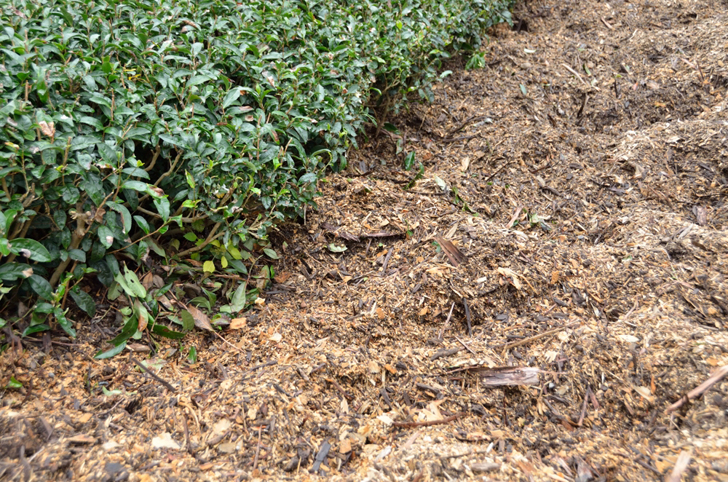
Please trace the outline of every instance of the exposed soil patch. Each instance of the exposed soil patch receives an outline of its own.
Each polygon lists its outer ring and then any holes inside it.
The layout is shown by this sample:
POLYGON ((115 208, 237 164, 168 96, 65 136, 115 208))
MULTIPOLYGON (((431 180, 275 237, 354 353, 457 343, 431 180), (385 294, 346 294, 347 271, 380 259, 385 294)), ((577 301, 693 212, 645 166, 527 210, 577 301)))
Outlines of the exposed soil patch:
POLYGON ((277 248, 283 255, 263 305, 247 315, 243 327, 223 334, 240 351, 201 333, 183 342, 198 346, 199 362, 191 366, 171 343, 151 358, 150 369, 176 391, 144 373, 125 355, 104 362, 89 358, 115 333, 108 322, 84 323, 79 341, 61 341, 47 353, 27 343, 23 356, 10 349, 2 358, 3 372, 25 383, 25 391, 4 391, 0 411, 0 479, 139 480, 186 480, 309 479, 313 470, 334 480, 453 480, 471 478, 506 480, 662 480, 672 472, 681 453, 690 460, 682 475, 689 480, 728 480, 728 381, 719 381, 704 395, 667 414, 666 409, 728 363, 728 183, 728 3, 709 1, 541 1, 520 3, 513 30, 500 26, 488 47, 487 67, 476 72, 453 67, 454 74, 438 87, 433 105, 418 105, 394 120, 401 134, 382 133, 352 157, 350 169, 323 184, 318 210, 307 214, 305 225, 287 225, 276 236, 277 248), (404 154, 413 150, 425 173, 407 189, 417 170, 401 171, 404 154), (491 386, 504 378, 517 378, 513 386, 491 386), (104 396, 101 387, 123 393, 104 396), (395 152, 400 139, 406 151, 395 152))

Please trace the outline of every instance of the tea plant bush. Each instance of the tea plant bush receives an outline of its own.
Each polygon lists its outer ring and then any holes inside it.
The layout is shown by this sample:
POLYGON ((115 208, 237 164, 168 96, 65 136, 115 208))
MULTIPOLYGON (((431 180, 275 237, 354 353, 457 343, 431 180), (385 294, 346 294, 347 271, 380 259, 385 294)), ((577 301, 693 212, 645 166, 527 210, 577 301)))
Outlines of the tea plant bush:
POLYGON ((30 296, 37 301, 23 317, 25 334, 49 329, 51 319, 73 336, 73 326, 66 318, 68 297, 90 315, 95 311, 94 299, 77 285, 89 273, 105 285, 117 288, 127 272, 123 265, 137 266, 151 255, 206 260, 205 269, 246 274, 244 259, 254 240, 263 247, 272 222, 301 214, 316 194, 317 181, 327 168, 341 168, 364 123, 372 121, 371 106, 396 108, 409 98, 428 98, 441 61, 456 51, 476 49, 486 28, 509 17, 510 0, 199 0, 2 0, 0 23, 0 294, 0 315, 9 316, 8 305, 30 296))

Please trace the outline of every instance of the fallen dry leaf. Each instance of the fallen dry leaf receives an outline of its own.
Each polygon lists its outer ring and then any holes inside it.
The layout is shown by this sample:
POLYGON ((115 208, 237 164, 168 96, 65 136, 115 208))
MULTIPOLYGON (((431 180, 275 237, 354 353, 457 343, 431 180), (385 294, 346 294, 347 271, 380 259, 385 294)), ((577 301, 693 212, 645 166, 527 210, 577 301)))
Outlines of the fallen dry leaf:
POLYGON ((499 267, 497 271, 500 274, 510 279, 514 287, 520 291, 522 287, 521 283, 518 278, 518 275, 514 271, 509 268, 503 268, 499 267))
POLYGON ((193 316, 195 326, 200 329, 208 331, 214 331, 212 327, 208 316, 203 312, 197 308, 191 305, 187 305, 187 311, 193 316))
POLYGON ((247 324, 247 318, 243 317, 239 317, 241 318, 235 318, 231 320, 229 327, 230 330, 236 330, 244 328, 247 324))
POLYGON ((180 445, 172 439, 171 434, 167 432, 163 432, 160 436, 152 438, 152 448, 163 448, 180 449, 180 445))

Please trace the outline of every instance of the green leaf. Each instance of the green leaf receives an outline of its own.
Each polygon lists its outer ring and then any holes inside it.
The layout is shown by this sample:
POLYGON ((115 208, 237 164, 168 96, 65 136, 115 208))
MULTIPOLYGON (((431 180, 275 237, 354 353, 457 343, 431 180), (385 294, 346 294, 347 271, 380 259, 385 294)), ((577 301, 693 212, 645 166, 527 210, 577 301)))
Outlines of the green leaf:
POLYGON ((22 383, 17 380, 14 376, 11 376, 11 377, 6 387, 8 389, 19 389, 23 387, 22 383))
POLYGON ((132 217, 137 224, 145 233, 145 234, 149 234, 151 231, 150 227, 147 221, 142 217, 136 215, 132 217))
POLYGON ((0 227, 3 231, 4 236, 7 237, 13 222, 17 214, 17 210, 9 209, 4 212, 3 220, 0 223, 0 227))
POLYGON ((178 332, 170 329, 162 325, 158 324, 154 324, 152 331, 153 333, 166 338, 171 339, 182 339, 187 334, 183 332, 178 332))
POLYGON ((409 153, 408 153, 404 161, 404 167, 406 171, 410 171, 414 165, 416 155, 414 151, 413 151, 409 153))
POLYGON ((47 249, 40 243, 32 239, 19 238, 11 241, 10 251, 15 254, 39 262, 49 262, 53 259, 47 249))
POLYGON ((44 278, 40 276, 33 274, 27 280, 34 292, 40 297, 46 300, 52 301, 53 297, 53 291, 51 286, 49 282, 44 278))
POLYGON ((7 239, 3 238, 0 238, 0 256, 7 256, 11 254, 10 248, 10 244, 7 239))
POLYGON ((246 295, 247 283, 241 283, 236 290, 231 300, 230 308, 233 313, 237 313, 241 311, 245 308, 246 304, 246 295))
POLYGON ((68 252, 71 259, 78 262, 85 263, 86 261, 86 253, 83 251, 79 249, 70 249, 68 252))
POLYGON ((187 88, 189 88, 206 82, 212 79, 212 77, 205 75, 196 75, 192 77, 191 77, 187 83, 187 88))
POLYGON ((142 299, 146 298, 147 293, 145 288, 140 282, 136 274, 125 266, 124 278, 126 281, 127 285, 134 294, 134 296, 142 299))
POLYGON ((299 182, 302 183, 314 183, 318 180, 318 176, 314 173, 307 173, 300 177, 299 182))
POLYGON ((279 259, 279 258, 276 252, 273 250, 269 248, 264 248, 263 250, 266 255, 272 259, 276 259, 275 260, 279 259))
POLYGON ((390 122, 385 122, 382 127, 386 130, 395 134, 399 135, 400 133, 399 129, 393 124, 389 123, 390 122))
POLYGON ((56 307, 58 308, 54 308, 53 314, 57 322, 66 333, 73 338, 77 337, 76 336, 76 332, 72 325, 70 321, 66 318, 65 313, 60 307, 56 307))
POLYGON ((226 95, 222 104, 222 108, 225 109, 235 102, 241 96, 241 91, 239 87, 233 87, 226 95))
POLYGON ((195 323, 194 318, 190 312, 186 310, 182 310, 180 313, 180 317, 182 322, 183 329, 186 333, 191 330, 195 327, 195 323))
POLYGON ((193 345, 189 350, 187 358, 189 362, 193 364, 197 362, 197 351, 196 349, 193 345))
POLYGON ((185 174, 186 180, 190 188, 193 189, 195 188, 195 183, 194 179, 190 173, 186 171, 185 170, 185 174))
POLYGON ((103 225, 98 228, 98 237, 102 245, 107 249, 111 247, 114 241, 114 234, 112 230, 106 226, 103 225))
POLYGON ((126 342, 129 339, 138 331, 138 318, 135 313, 125 319, 125 323, 120 333, 113 339, 108 342, 116 346, 126 342))
POLYGON ((93 357, 96 359, 106 359, 111 358, 122 352, 126 346, 126 341, 104 352, 100 351, 93 357))
POLYGON ((144 193, 148 192, 149 184, 139 181, 128 180, 122 184, 121 189, 129 189, 140 192, 144 192, 144 193))
POLYGON ((78 306, 90 316, 93 317, 96 311, 96 304, 93 298, 87 293, 81 290, 77 287, 69 291, 70 296, 71 296, 78 306))
POLYGON ((333 243, 332 243, 328 245, 328 249, 332 252, 336 253, 340 253, 346 251, 348 248, 345 246, 338 246, 333 243))
POLYGON ((169 218, 170 214, 170 205, 169 200, 165 197, 161 197, 153 201, 156 208, 163 221, 167 222, 169 218))
POLYGON ((132 217, 128 209, 123 205, 116 202, 109 201, 107 204, 110 208, 120 214, 122 222, 122 230, 124 234, 128 234, 132 227, 132 217))
POLYGON ((523 84, 519 84, 520 89, 521 91, 524 96, 527 95, 527 89, 525 85, 523 84))
POLYGON ((48 331, 50 331, 50 326, 44 323, 33 325, 28 326, 25 330, 23 330, 22 336, 24 337, 28 336, 32 334, 48 331))
POLYGON ((9 281, 14 281, 18 279, 22 279, 29 278, 33 273, 33 268, 26 264, 18 263, 7 263, 0 265, 0 280, 9 281))

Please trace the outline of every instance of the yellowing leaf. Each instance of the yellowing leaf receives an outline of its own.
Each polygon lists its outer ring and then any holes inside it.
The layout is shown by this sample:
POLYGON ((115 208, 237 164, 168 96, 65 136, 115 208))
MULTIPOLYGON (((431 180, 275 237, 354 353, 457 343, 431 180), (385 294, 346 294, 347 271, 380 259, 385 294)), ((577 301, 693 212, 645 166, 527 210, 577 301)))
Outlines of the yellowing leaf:
POLYGON ((226 268, 227 268, 228 264, 227 258, 223 256, 221 259, 221 265, 223 269, 226 268))
POLYGON ((215 270, 215 266, 213 261, 205 261, 203 264, 203 271, 207 273, 213 273, 215 270))

